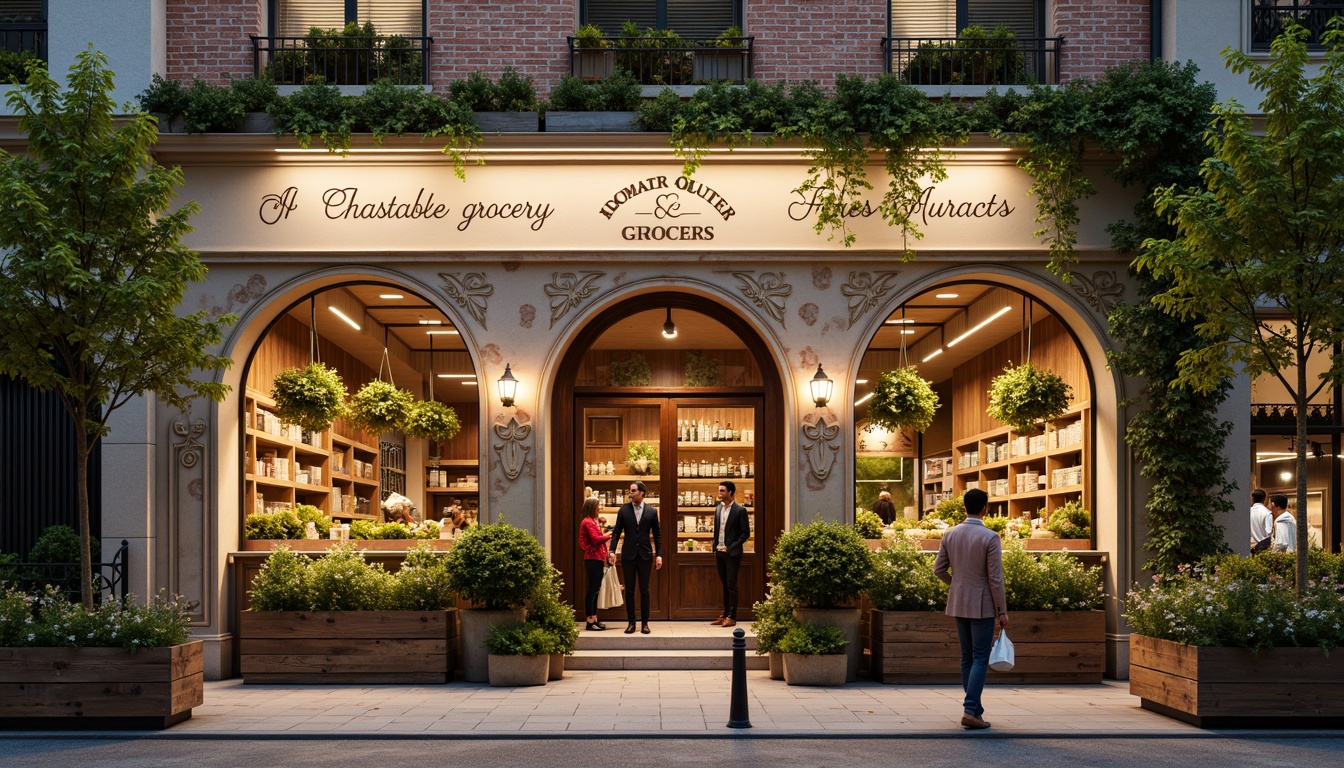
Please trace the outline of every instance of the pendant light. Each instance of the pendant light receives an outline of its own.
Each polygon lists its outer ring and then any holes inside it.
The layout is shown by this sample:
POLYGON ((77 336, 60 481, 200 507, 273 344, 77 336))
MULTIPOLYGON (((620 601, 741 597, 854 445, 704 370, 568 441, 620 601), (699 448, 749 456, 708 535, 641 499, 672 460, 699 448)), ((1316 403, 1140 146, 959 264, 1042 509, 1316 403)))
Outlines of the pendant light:
POLYGON ((670 306, 667 309, 666 320, 663 325, 662 336, 668 339, 676 338, 678 334, 676 327, 672 319, 670 306))

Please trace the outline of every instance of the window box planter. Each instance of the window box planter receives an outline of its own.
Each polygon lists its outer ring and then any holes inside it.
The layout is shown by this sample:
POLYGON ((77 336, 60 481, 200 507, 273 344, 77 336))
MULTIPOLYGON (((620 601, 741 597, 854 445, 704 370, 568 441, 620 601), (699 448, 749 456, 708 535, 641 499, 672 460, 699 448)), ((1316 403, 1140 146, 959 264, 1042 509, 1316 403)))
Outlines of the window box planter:
MULTIPOLYGON (((1010 611, 1009 635, 1015 647, 1016 665, 1010 672, 988 671, 987 683, 1037 684, 1099 684, 1105 667, 1105 614, 1101 611, 1072 611, 1059 614, 1049 611, 1010 611)), ((960 647, 954 619, 941 612, 873 610, 871 616, 871 641, 874 675, 884 684, 960 684, 960 647)))
POLYGON ((1204 728, 1248 727, 1265 728, 1341 727, 1344 723, 1344 657, 1336 651, 1329 654, 1319 648, 1265 648, 1256 653, 1244 648, 1200 647, 1134 634, 1130 636, 1130 693, 1141 698, 1141 707, 1204 728))
POLYGON ((135 651, 118 648, 0 648, 0 729, 12 730, 49 729, 162 729, 191 718, 193 708, 203 703, 203 642, 193 641, 180 645, 135 651))
POLYGON ((524 132, 531 133, 540 131, 540 118, 536 112, 474 112, 473 116, 479 130, 483 133, 519 133, 524 132))
POLYGON ((1029 551, 1059 551, 1068 550, 1073 552, 1091 550, 1093 545, 1089 539, 1032 538, 1023 539, 1025 549, 1029 551))
POLYGON ((546 132, 633 132, 641 130, 636 126, 637 112, 612 111, 608 112, 549 111, 545 115, 544 123, 546 132))
POLYGON ((400 684, 445 683, 451 679, 457 636, 457 610, 437 611, 244 611, 240 618, 241 673, 245 684, 400 684))
MULTIPOLYGON (((296 552, 325 552, 337 541, 326 539, 295 539, 291 540, 259 539, 248 539, 243 541, 243 551, 252 552, 268 552, 283 544, 296 552)), ((372 539, 370 540, 351 540, 360 548, 372 552, 407 552, 423 541, 428 541, 435 551, 446 551, 452 547, 453 539, 372 539)))
POLYGON ((815 654, 811 655, 786 653, 782 654, 783 660, 783 675, 787 685, 836 687, 845 685, 848 662, 846 654, 835 654, 831 655, 815 654))

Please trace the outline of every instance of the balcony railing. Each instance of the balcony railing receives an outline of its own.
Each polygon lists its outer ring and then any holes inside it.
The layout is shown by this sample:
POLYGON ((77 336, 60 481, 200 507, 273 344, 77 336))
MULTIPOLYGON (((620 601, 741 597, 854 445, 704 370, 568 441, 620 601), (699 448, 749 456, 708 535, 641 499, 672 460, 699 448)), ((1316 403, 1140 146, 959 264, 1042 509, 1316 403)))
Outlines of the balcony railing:
POLYGON ((887 71, 901 76, 904 81, 912 85, 1054 85, 1059 83, 1062 37, 1047 38, 1017 38, 1010 42, 993 39, 941 38, 884 38, 882 44, 886 51, 887 71))
MULTIPOLYGON (((81 563, 21 563, 0 566, 0 588, 12 584, 22 591, 33 592, 47 586, 53 587, 59 592, 77 600, 82 595, 81 563)), ((92 578, 95 603, 110 599, 125 600, 128 594, 129 541, 123 540, 110 563, 92 563, 92 578)))
POLYGON ((320 35, 309 35, 301 37, 251 37, 254 53, 254 74, 271 76, 277 85, 302 85, 320 78, 330 85, 366 85, 386 78, 402 85, 423 85, 429 83, 429 61, 433 39, 428 37, 320 35))
POLYGON ((45 21, 24 22, 4 21, 0 23, 0 51, 12 54, 29 53, 45 61, 47 57, 47 25, 45 21))
POLYGON ((568 40, 572 75, 585 80, 604 80, 618 67, 633 74, 641 85, 687 85, 721 81, 741 84, 752 76, 754 37, 667 40, 659 37, 609 37, 603 39, 604 47, 580 47, 572 35, 568 40))
MULTIPOLYGON (((1251 411, 1251 426, 1258 428, 1290 428, 1296 426, 1296 404, 1253 404, 1251 411)), ((1337 426, 1335 410, 1331 404, 1311 404, 1306 407, 1307 425, 1312 428, 1321 428, 1337 426)))
POLYGON ((1344 2, 1331 2, 1319 0, 1251 0, 1251 48, 1257 51, 1268 51, 1273 40, 1290 24, 1297 23, 1307 28, 1309 35, 1307 40, 1309 48, 1320 48, 1320 36, 1326 31, 1328 20, 1344 14, 1344 2))

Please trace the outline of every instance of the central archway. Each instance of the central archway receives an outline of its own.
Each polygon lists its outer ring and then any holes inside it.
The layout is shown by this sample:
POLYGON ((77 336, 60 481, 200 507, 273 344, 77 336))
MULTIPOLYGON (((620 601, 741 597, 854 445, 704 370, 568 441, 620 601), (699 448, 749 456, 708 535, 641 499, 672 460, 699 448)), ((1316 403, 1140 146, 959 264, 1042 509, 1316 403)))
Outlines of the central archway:
MULTIPOLYGON (((713 489, 716 477, 698 475, 696 484, 678 475, 692 456, 692 446, 678 439, 678 414, 709 413, 718 408, 725 413, 749 414, 753 434, 708 443, 751 460, 750 478, 736 466, 718 476, 739 478, 739 502, 750 485, 753 504, 753 551, 743 558, 738 618, 750 618, 750 605, 764 597, 766 560, 783 529, 785 518, 785 424, 780 366, 757 330, 746 320, 713 299, 684 292, 658 291, 631 296, 599 312, 574 336, 558 368, 551 403, 551 451, 557 458, 551 497, 552 561, 564 576, 566 597, 582 612, 584 577, 582 555, 577 543, 578 517, 585 493, 584 447, 594 444, 584 413, 639 413, 641 422, 656 430, 662 460, 657 474, 645 479, 660 490, 659 505, 665 567, 653 580, 653 619, 712 619, 720 613, 721 595, 713 555, 685 534, 697 515, 712 514, 702 497, 689 498, 692 485, 713 489), (652 309, 703 316, 735 336, 754 365, 756 375, 749 381, 712 386, 668 386, 668 376, 656 377, 646 386, 612 386, 596 383, 582 375, 586 359, 604 333, 652 309)), ((605 437, 612 449, 624 452, 629 441, 623 434, 605 437)), ((619 495, 624 478, 618 474, 611 490, 619 495)), ((625 615, 622 607, 610 615, 625 615)), ((613 510, 617 499, 607 498, 613 510)))

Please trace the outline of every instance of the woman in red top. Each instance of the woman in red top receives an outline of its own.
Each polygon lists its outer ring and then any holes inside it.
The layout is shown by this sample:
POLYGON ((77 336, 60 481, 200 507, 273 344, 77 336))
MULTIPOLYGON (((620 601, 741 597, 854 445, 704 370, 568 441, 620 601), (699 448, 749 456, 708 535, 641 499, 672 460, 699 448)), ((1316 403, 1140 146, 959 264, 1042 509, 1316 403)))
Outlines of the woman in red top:
POLYGON ((587 588, 585 599, 587 630, 605 630, 606 626, 598 620, 597 611, 598 595, 601 587, 607 556, 607 543, 612 535, 603 533, 597 521, 600 500, 595 497, 589 497, 584 501, 579 534, 579 544, 584 556, 584 562, 587 579, 587 588))

